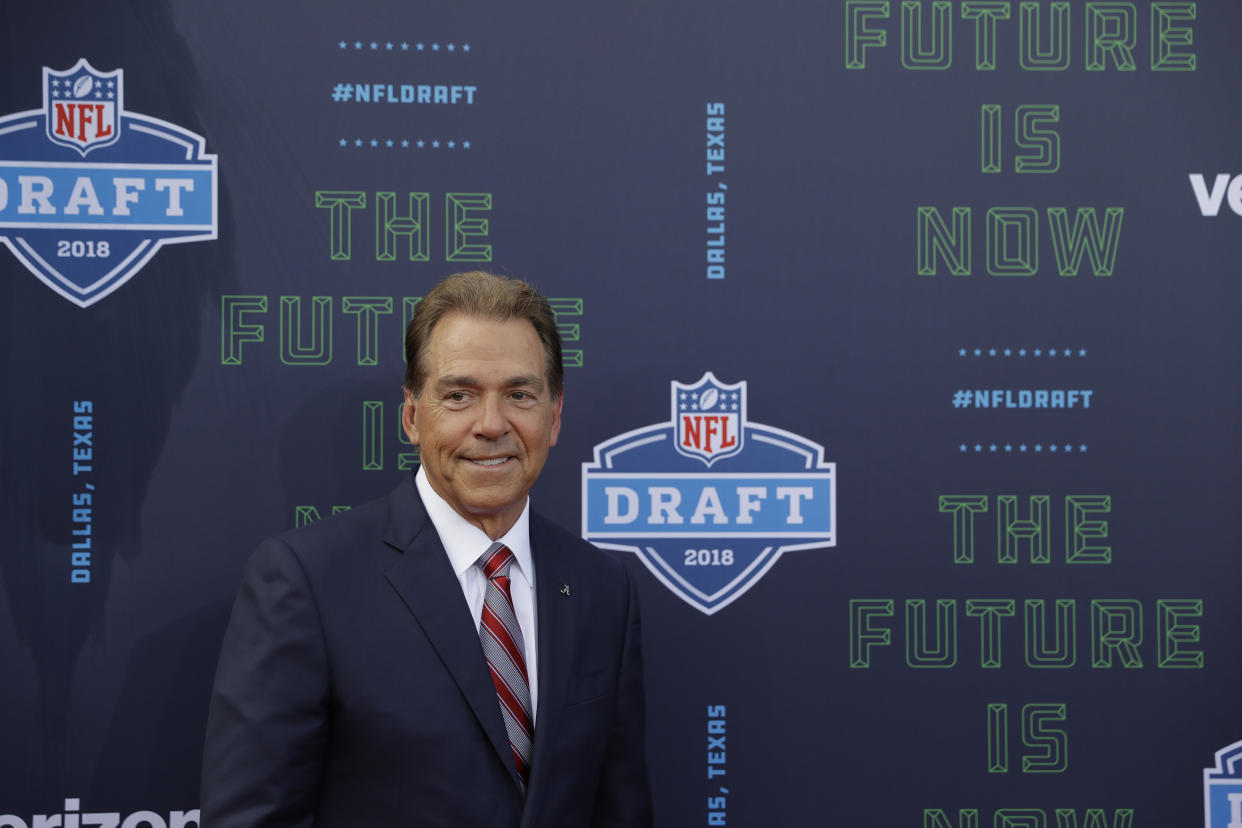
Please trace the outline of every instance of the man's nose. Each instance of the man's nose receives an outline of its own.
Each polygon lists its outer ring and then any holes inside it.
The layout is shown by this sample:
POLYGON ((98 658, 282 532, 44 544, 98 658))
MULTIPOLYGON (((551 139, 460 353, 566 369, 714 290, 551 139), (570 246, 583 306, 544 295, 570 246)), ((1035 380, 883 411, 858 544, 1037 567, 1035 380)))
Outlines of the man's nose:
POLYGON ((503 436, 508 430, 508 422, 504 412, 504 401, 500 396, 488 394, 483 396, 477 409, 477 417, 475 425, 476 436, 489 440, 496 440, 503 436))

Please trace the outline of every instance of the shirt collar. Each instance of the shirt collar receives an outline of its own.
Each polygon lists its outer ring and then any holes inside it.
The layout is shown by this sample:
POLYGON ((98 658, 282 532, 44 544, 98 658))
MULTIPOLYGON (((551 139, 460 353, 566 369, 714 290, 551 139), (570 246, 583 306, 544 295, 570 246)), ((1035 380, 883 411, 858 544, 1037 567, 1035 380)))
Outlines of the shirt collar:
MULTIPOLYGON (((424 506, 441 540, 456 575, 460 579, 466 571, 475 566, 479 557, 486 551, 493 541, 480 529, 457 513, 431 486, 421 465, 415 477, 415 483, 424 506)), ((511 529, 498 540, 506 545, 514 555, 516 564, 527 578, 533 572, 529 534, 529 496, 520 515, 511 529)))

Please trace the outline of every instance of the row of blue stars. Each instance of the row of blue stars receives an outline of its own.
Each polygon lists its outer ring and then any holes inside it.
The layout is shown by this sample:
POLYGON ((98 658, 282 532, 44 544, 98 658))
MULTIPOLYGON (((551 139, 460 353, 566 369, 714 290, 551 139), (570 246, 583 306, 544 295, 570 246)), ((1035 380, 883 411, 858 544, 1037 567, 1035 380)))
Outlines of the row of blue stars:
POLYGON ((458 141, 454 140, 442 141, 437 139, 429 141, 422 139, 411 140, 407 139, 365 139, 357 138, 352 140, 341 137, 337 142, 339 147, 403 148, 415 147, 421 149, 428 147, 435 149, 443 148, 452 149, 469 149, 473 146, 469 140, 458 141))
MULTIPOLYGON (((735 402, 731 403, 721 402, 715 407, 722 411, 735 411, 739 410, 739 404, 735 402)), ((680 410, 684 411, 688 410, 693 411, 699 411, 699 406, 697 402, 681 403, 680 410)))
MULTIPOLYGON (((720 394, 721 401, 720 410, 738 410, 739 406, 738 401, 740 397, 738 392, 729 392, 727 391, 720 394), (733 401, 731 405, 727 402, 730 398, 733 401)), ((691 401, 687 403, 688 393, 684 391, 680 393, 680 410, 684 411, 688 409, 690 410, 697 411, 699 407, 698 401, 699 397, 697 393, 691 401)))
POLYGON ((397 50, 407 52, 412 48, 416 51, 423 52, 429 48, 434 52, 439 52, 443 49, 449 52, 459 51, 470 53, 472 47, 467 43, 459 45, 451 42, 443 45, 437 42, 431 43, 430 46, 422 42, 418 42, 412 45, 406 41, 395 43, 391 41, 380 42, 376 41, 365 42, 356 40, 351 43, 341 39, 338 43, 338 50, 346 50, 351 48, 356 51, 367 49, 371 51, 393 51, 397 50))
POLYGON ((1067 348, 1061 349, 1053 348, 1045 349, 1011 348, 1007 347, 1002 349, 992 348, 977 348, 970 349, 961 347, 958 351, 959 358, 968 356, 981 357, 985 356, 992 357, 1002 356, 1007 357, 1017 356, 1024 357, 1030 355, 1036 357, 1044 356, 1054 358, 1059 356, 1068 357, 1076 356, 1081 357, 1087 357, 1087 350, 1083 348, 1075 349, 1067 348))
POLYGON ((1080 444, 1076 447, 1069 443, 1063 444, 1050 443, 1029 445, 1025 443, 1016 445, 1012 444, 981 444, 977 443, 973 446, 963 443, 958 446, 960 453, 1019 453, 1062 453, 1066 454, 1079 453, 1086 453, 1088 449, 1086 444, 1080 444))
MULTIPOLYGON (((72 93, 70 89, 61 90, 52 88, 51 93, 52 98, 59 98, 63 95, 73 98, 72 93)), ((102 99, 104 95, 103 90, 95 89, 93 93, 95 99, 102 99)), ((106 96, 109 100, 114 99, 115 95, 114 91, 107 91, 106 96)))
MULTIPOLYGON (((71 87, 78 79, 86 75, 80 75, 75 78, 66 78, 62 81, 66 87, 71 87)), ((61 85, 62 79, 53 78, 50 84, 54 87, 57 87, 61 85)), ((111 78, 106 81, 106 87, 111 90, 114 86, 114 82, 111 78)))
MULTIPOLYGON (((66 79, 53 78, 51 82, 52 89, 51 94, 53 98, 58 98, 63 95, 72 98, 72 87, 75 81, 86 75, 80 75, 76 78, 64 78, 66 79), (63 81, 65 89, 62 92, 59 88, 63 81)), ((113 92, 114 82, 111 78, 101 83, 106 85, 106 97, 113 100, 116 94, 113 92)), ((97 88, 93 92, 95 99, 102 99, 105 93, 103 89, 97 88)))

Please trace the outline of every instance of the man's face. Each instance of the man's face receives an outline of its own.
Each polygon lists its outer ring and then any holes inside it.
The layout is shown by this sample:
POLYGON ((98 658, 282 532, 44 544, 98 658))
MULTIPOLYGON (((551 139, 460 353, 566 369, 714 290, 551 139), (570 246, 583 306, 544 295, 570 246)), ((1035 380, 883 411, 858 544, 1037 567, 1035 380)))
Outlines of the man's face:
POLYGON ((460 514, 494 539, 508 531, 520 516, 529 490, 540 473, 550 446, 555 444, 560 430, 562 398, 553 398, 547 381, 543 348, 533 325, 525 319, 496 321, 451 312, 433 327, 425 357, 425 381, 417 398, 406 389, 403 425, 411 442, 420 447, 421 463, 432 488, 460 514))

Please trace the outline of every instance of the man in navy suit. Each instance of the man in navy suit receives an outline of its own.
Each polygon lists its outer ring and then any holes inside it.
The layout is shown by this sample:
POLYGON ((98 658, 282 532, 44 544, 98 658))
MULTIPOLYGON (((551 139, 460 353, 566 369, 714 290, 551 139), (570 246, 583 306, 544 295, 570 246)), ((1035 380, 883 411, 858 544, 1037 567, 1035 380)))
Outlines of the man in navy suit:
POLYGON ((405 431, 420 451, 421 468, 387 497, 263 543, 251 558, 225 635, 207 726, 201 810, 203 828, 275 826, 444 826, 452 828, 650 826, 652 815, 645 756, 640 624, 633 585, 620 562, 529 511, 528 493, 560 431, 563 375, 559 337, 548 302, 522 281, 477 272, 453 275, 433 289, 418 306, 406 334, 405 431))

